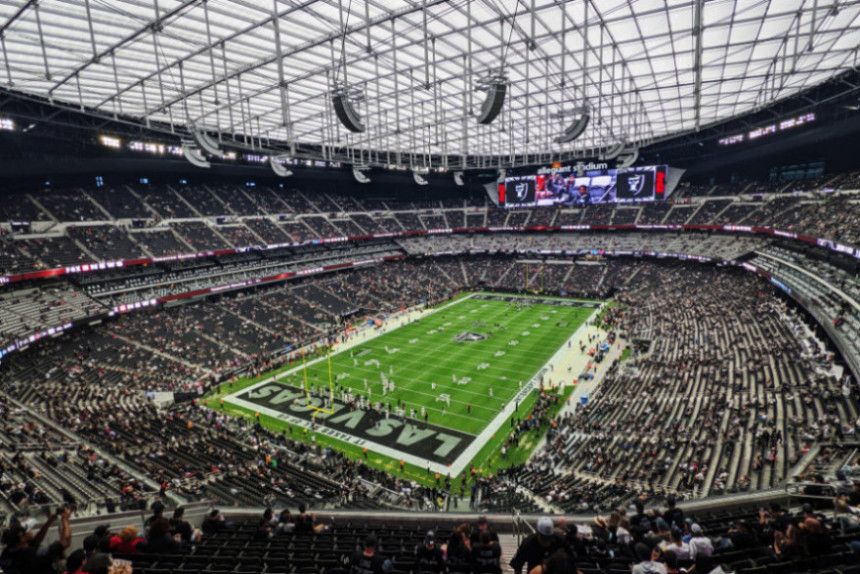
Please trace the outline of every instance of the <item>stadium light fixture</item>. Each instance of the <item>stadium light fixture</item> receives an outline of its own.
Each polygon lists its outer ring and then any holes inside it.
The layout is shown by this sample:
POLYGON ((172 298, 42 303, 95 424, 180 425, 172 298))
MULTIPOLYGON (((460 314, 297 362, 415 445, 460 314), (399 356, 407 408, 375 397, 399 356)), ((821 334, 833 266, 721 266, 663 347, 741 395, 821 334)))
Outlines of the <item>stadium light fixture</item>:
POLYGON ((211 164, 196 147, 193 147, 194 142, 186 140, 182 141, 182 148, 184 157, 194 166, 202 168, 210 168, 211 164))
POLYGON ((121 140, 115 137, 104 135, 99 136, 100 143, 104 146, 115 149, 121 149, 121 140))

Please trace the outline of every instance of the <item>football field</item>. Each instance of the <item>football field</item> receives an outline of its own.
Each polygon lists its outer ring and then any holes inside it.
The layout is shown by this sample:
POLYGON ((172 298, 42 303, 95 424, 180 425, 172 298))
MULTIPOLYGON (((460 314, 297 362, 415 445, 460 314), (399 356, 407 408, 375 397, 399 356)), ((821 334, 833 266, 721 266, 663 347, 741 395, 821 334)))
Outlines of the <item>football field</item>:
MULTIPOLYGON (((456 476, 501 426, 528 414, 538 386, 550 387, 563 381, 551 379, 550 359, 557 353, 579 353, 578 338, 569 346, 568 341, 600 304, 596 302, 486 294, 476 294, 424 312, 406 324, 379 336, 359 335, 352 346, 331 354, 314 355, 273 380, 266 380, 225 398, 226 403, 265 414, 286 424, 308 428, 334 439, 421 467, 429 463, 435 470, 449 468, 456 476), (348 408, 349 402, 373 403, 377 411, 348 408)), ((579 373, 564 374, 567 383, 579 373)))

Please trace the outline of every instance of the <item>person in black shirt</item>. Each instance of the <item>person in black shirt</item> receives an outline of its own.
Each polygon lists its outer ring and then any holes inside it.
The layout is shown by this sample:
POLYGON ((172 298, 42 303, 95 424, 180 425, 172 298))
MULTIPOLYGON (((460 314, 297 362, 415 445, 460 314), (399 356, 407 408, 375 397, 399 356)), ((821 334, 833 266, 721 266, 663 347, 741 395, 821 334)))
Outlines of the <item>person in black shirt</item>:
POLYGON ((417 546, 415 550, 415 572, 432 572, 440 574, 447 572, 447 568, 443 552, 436 545, 435 534, 432 530, 427 532, 425 539, 423 544, 417 546))
POLYGON ((194 535, 194 530, 190 524, 190 523, 184 520, 184 507, 177 507, 174 511, 173 516, 170 522, 171 535, 180 535, 182 546, 187 546, 192 542, 192 538, 194 535))
POLYGON ((5 548, 0 556, 0 568, 7 574, 56 574, 53 563, 62 556, 65 549, 69 547, 71 540, 71 531, 69 525, 70 509, 66 508, 60 515, 59 540, 50 544, 45 549, 39 548, 51 526, 57 518, 58 514, 50 514, 41 528, 35 535, 26 527, 20 524, 14 525, 3 532, 2 541, 5 548))
POLYGON ((376 553, 377 537, 373 534, 369 534, 364 541, 364 550, 355 552, 349 559, 349 570, 350 574, 382 574, 385 570, 385 560, 376 553))
POLYGON ((491 532, 485 529, 480 535, 479 543, 472 548, 473 564, 473 570, 474 574, 501 574, 501 549, 497 541, 494 540, 491 532))
POLYGON ((309 535, 315 533, 314 524, 314 513, 308 514, 306 506, 303 502, 299 507, 299 514, 295 519, 295 523, 294 534, 299 535, 309 535))
POLYGON ((499 542, 498 536, 489 524, 486 516, 480 516, 477 522, 477 528, 471 532, 471 543, 473 547, 480 542, 480 537, 483 532, 489 532, 492 541, 494 541, 498 546, 499 542))
POLYGON ((447 558, 448 566, 451 572, 466 573, 471 571, 472 563, 472 547, 470 538, 471 532, 471 528, 468 523, 463 523, 451 534, 447 548, 447 558))
POLYGON ((204 534, 210 536, 215 534, 225 527, 225 523, 223 515, 220 515, 219 509, 213 509, 204 519, 201 525, 201 529, 204 534))
POLYGON ((853 483, 853 489, 849 495, 848 493, 848 503, 852 506, 860 506, 860 480, 855 480, 853 483))
POLYGON ((636 512, 630 519, 630 531, 635 542, 641 542, 646 534, 651 530, 652 526, 651 519, 644 513, 644 505, 642 501, 637 500, 634 504, 636 512))
POLYGON ((522 574, 524 565, 527 572, 544 563, 546 559, 557 551, 566 548, 563 540, 554 533, 553 522, 550 517, 543 517, 538 521, 536 533, 529 536, 522 542, 510 564, 516 574, 522 574))
POLYGON ((675 498, 670 496, 666 499, 668 509, 663 514, 663 518, 671 528, 683 529, 684 525, 684 514, 682 510, 676 507, 676 503, 675 498))

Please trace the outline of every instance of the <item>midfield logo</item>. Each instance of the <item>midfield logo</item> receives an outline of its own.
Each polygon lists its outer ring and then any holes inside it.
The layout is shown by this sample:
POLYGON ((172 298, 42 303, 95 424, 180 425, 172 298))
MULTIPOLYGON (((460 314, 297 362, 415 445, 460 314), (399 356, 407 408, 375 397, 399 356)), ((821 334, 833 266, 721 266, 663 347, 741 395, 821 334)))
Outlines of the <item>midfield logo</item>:
POLYGON ((487 338, 484 334, 474 332, 470 332, 466 331, 468 332, 463 332, 455 336, 452 340, 459 342, 476 342, 484 340, 487 338))

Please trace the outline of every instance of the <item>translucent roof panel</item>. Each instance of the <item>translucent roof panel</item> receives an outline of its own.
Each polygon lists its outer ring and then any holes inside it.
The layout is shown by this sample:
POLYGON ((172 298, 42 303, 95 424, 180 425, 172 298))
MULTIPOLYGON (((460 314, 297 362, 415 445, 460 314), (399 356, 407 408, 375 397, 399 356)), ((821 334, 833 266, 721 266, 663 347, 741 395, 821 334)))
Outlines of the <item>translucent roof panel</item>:
POLYGON ((0 86, 144 123, 159 122, 254 138, 276 147, 294 144, 340 157, 358 149, 375 152, 370 161, 420 164, 433 155, 507 158, 526 154, 583 155, 624 142, 637 145, 700 129, 798 93, 855 66, 860 38, 860 4, 854 1, 634 0, 207 0, 0 0, 0 86), (347 87, 367 129, 364 133, 351 134, 339 123, 329 104, 332 91, 347 87), (500 76, 510 85, 502 113, 491 125, 478 125, 476 116, 487 93, 480 88, 500 76), (592 115, 584 134, 569 144, 554 141, 585 109, 592 115))

